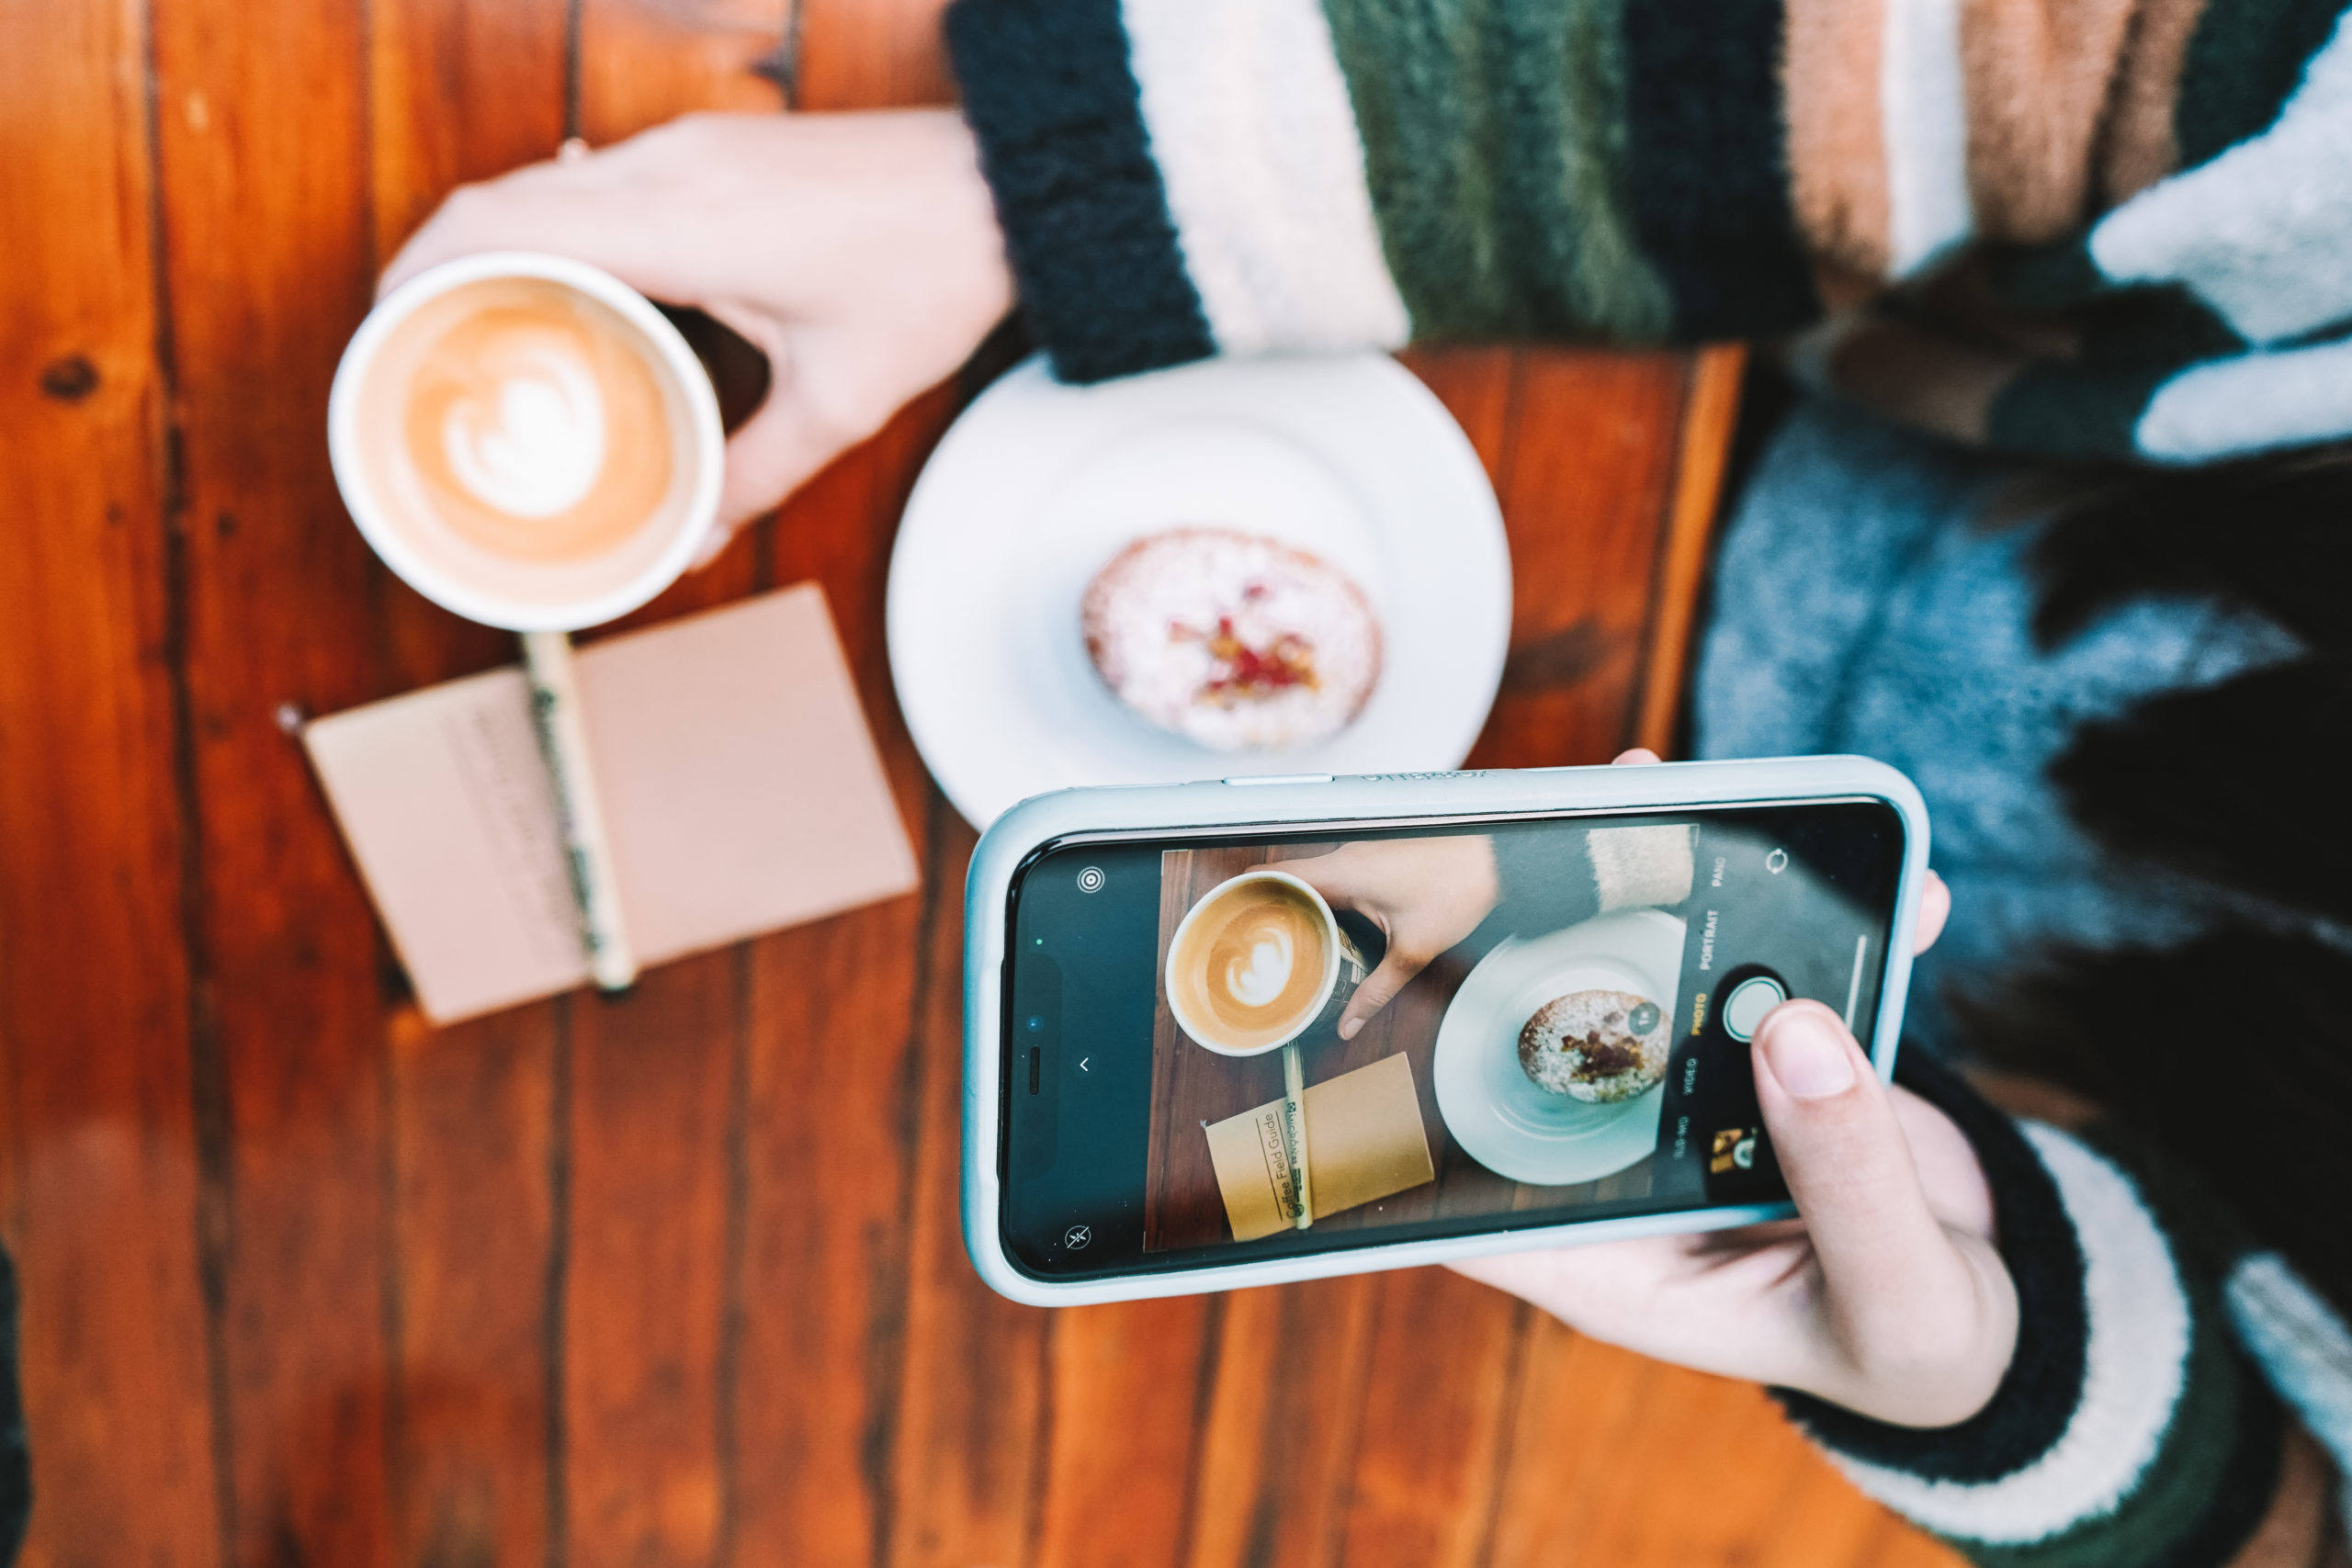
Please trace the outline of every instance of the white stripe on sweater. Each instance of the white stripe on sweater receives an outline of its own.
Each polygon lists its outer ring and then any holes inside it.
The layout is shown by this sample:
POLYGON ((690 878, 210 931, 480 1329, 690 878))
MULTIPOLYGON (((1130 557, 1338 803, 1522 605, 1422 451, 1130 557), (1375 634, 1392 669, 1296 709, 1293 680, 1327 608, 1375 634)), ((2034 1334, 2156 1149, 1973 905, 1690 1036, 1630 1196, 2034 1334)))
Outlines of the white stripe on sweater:
POLYGON ((2184 1387, 2191 1326, 2187 1299, 2168 1245, 2127 1175, 2077 1141, 2046 1127, 2027 1123, 2023 1129, 2058 1187, 2084 1255, 2089 1329, 2085 1382, 2080 1402, 2058 1443, 2031 1465, 1993 1482, 1974 1484, 1927 1480, 1912 1473, 1839 1459, 1840 1467, 1867 1493, 1928 1528, 1955 1539, 2001 1545, 2031 1543, 2115 1509, 2133 1490, 2162 1443, 2184 1387))
POLYGON ((1123 0, 1122 12, 1151 150, 1160 172, 1186 265, 1220 351, 1229 354, 1399 346, 1410 337, 1410 320, 1385 261, 1366 180, 1363 149, 1327 21, 1317 0, 1123 0))
POLYGON ((2252 343, 2270 343, 2352 319, 2352 13, 2307 66, 2303 81, 2272 129, 2134 197, 2097 224, 2089 240, 2090 255, 2102 273, 2114 282, 2185 282, 2252 343))
POLYGON ((2352 434, 2352 343, 2339 342, 2312 348, 2245 355, 2196 365, 2162 383, 2143 412, 2134 428, 2134 443, 2143 455, 2161 460, 2195 461, 2352 434))
POLYGON ((1896 278, 1918 273, 1969 236, 1973 223, 1967 177, 1967 122, 1961 39, 1961 0, 1884 0, 1880 70, 1881 124, 1888 179, 1890 268, 1896 278))

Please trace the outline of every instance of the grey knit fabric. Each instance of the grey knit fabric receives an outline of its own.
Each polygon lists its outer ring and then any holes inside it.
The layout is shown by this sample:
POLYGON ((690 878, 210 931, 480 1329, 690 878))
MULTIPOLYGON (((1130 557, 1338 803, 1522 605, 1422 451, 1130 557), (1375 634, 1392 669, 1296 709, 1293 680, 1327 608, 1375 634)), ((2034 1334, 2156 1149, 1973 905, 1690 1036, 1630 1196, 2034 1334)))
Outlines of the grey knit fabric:
POLYGON ((2118 865, 2073 829, 2044 773, 2077 720, 2113 713, 2144 693, 2212 681, 2294 653, 2294 641, 2264 621, 2196 603, 2145 602, 2114 612, 2047 657, 2034 649, 2027 627, 2033 596, 2020 562, 2034 524, 1987 525, 1988 504, 2025 471, 2014 463, 1939 444, 1831 401, 1801 402, 1775 435, 1735 510, 1718 557, 1695 694, 1696 754, 1714 758, 1849 750, 1882 758, 1912 776, 1931 808, 1934 864, 1953 890, 1953 915, 1939 943, 1917 968, 1907 1033, 1933 1047, 1948 1041, 1950 989, 2059 939, 2101 943, 2183 937, 2212 917, 2211 897, 2187 882, 2118 865))

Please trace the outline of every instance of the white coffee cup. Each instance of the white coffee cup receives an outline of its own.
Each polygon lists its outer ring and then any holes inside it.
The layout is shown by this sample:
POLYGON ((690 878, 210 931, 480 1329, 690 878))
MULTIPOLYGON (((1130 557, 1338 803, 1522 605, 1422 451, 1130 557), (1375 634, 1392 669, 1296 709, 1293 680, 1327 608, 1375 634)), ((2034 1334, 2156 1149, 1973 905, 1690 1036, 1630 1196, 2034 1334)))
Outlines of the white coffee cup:
POLYGON ((680 577, 715 524, 725 458, 720 411, 708 376, 678 330, 641 296, 600 269, 565 257, 506 251, 466 256, 427 270, 387 296, 366 319, 343 354, 328 404, 329 450, 338 486, 362 535, 392 570, 428 599, 469 619, 521 631, 571 630, 604 623, 643 604, 680 577), (442 348, 499 310, 521 329, 484 341, 524 372, 451 404, 438 428, 442 450, 429 452, 435 431, 421 392, 465 351, 442 348), (571 364, 563 357, 574 340, 589 358, 571 364))

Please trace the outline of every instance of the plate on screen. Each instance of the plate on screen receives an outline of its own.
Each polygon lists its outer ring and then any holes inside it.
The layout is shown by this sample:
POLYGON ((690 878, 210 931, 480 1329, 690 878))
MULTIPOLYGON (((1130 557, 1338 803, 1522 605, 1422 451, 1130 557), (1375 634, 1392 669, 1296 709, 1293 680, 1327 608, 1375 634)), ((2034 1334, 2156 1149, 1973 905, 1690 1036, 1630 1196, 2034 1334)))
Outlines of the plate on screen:
POLYGON ((1681 919, 1651 908, 1604 915, 1544 936, 1501 942, 1476 966, 1446 1009, 1434 1046, 1432 1075, 1440 1114, 1455 1140, 1477 1162, 1513 1180, 1544 1186, 1595 1180, 1638 1162, 1655 1149, 1663 1103, 1662 1084, 1623 1101, 1595 1104, 1542 1089, 1523 1071, 1517 1053, 1521 1028, 1544 1003, 1573 991, 1597 988, 1629 992, 1649 998, 1673 1018, 1686 927, 1681 919))
POLYGON ((1482 728, 1499 680, 1509 635, 1511 581, 1501 517, 1482 463, 1453 419, 1416 378, 1383 355, 1215 361, 1088 387, 1063 386, 1034 358, 992 385, 953 425, 917 480, 897 539, 888 582, 888 637, 893 680, 914 741, 944 792, 969 821, 982 828, 1023 797, 1073 785, 1172 783, 1252 775, 1438 771, 1458 767, 1482 728), (1152 727, 1121 704, 1094 671, 1080 631, 1080 601, 1095 572, 1136 538, 1186 525, 1221 527, 1265 536, 1316 554, 1352 577, 1382 623, 1382 674, 1362 710, 1347 728, 1321 742, 1277 750, 1219 752, 1152 727))

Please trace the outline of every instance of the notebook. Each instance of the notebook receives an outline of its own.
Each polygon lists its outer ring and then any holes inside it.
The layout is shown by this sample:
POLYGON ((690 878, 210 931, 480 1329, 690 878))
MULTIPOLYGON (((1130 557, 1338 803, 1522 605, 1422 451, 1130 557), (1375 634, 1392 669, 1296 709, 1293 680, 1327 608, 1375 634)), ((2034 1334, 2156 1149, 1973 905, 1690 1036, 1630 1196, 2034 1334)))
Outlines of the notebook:
MULTIPOLYGON (((1435 1176, 1408 1059, 1400 1053, 1306 1089, 1304 1098, 1309 1199, 1317 1215, 1337 1213, 1431 1181, 1435 1176)), ((1204 1127, 1234 1241, 1254 1240, 1289 1227, 1296 1214, 1281 1100, 1204 1127)))
MULTIPOLYGON (((640 964, 651 964, 913 890, 918 868, 819 586, 804 584, 582 647, 576 657, 582 708, 624 921, 640 964)), ((443 1024, 571 988, 588 979, 546 769, 531 721, 526 680, 518 665, 428 688, 309 723, 302 739, 425 1016, 443 1024)))

